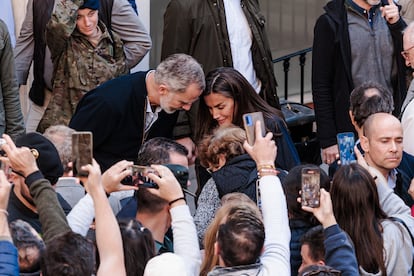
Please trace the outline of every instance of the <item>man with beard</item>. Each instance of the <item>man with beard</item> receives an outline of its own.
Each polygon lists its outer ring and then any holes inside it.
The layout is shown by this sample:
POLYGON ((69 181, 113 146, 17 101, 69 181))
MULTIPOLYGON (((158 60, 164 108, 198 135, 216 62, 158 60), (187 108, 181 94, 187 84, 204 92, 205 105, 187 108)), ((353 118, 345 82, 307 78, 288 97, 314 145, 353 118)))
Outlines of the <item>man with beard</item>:
POLYGON ((400 16, 397 5, 391 0, 332 0, 325 7, 325 13, 317 20, 314 31, 312 77, 312 86, 318 136, 322 150, 322 160, 328 164, 333 163, 339 153, 335 134, 350 131, 355 131, 348 115, 349 107, 349 98, 351 91, 365 81, 375 81, 393 92, 394 104, 394 114, 398 115, 406 93, 404 61, 400 53, 402 49, 402 31, 406 25, 400 16))
MULTIPOLYGON (((19 137, 16 141, 16 145, 19 147, 29 147, 36 160, 36 164, 43 175, 52 185, 56 184, 58 180, 63 174, 63 167, 56 149, 53 143, 39 133, 29 133, 19 137)), ((18 172, 10 168, 10 172, 7 179, 14 185, 10 194, 7 210, 9 214, 8 221, 11 222, 20 219, 29 223, 38 233, 42 233, 41 225, 35 204, 28 187, 25 183, 26 178, 18 172)), ((65 213, 68 214, 71 209, 70 205, 58 194, 56 194, 59 202, 65 213)))
POLYGON ((145 140, 154 137, 171 137, 176 118, 175 110, 189 110, 191 106, 198 98, 205 86, 204 73, 199 63, 193 58, 184 54, 174 54, 163 61, 158 65, 157 69, 146 72, 139 72, 114 79, 105 83, 86 94, 79 103, 76 111, 69 125, 73 129, 80 131, 93 131, 93 156, 104 171, 120 160, 126 160, 133 161, 137 160, 139 148, 145 140))

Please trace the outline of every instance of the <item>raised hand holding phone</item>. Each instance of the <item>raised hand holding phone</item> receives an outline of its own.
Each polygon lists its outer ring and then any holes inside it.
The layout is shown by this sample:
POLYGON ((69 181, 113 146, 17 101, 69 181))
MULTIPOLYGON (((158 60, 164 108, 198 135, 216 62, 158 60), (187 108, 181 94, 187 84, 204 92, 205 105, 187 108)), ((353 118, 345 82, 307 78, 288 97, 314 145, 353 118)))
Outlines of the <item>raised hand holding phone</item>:
POLYGON ((243 122, 246 133, 248 143, 253 146, 255 142, 256 135, 257 135, 255 130, 256 122, 260 121, 260 135, 261 137, 265 136, 266 133, 265 128, 265 124, 262 112, 255 112, 251 113, 243 114, 243 122))

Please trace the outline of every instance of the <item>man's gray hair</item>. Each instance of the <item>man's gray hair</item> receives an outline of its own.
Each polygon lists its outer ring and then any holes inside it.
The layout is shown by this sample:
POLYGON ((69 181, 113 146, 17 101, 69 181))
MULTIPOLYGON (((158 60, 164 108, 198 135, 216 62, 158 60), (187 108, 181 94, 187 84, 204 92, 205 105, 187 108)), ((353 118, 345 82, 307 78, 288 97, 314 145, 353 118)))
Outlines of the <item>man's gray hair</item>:
POLYGON ((202 91, 205 87, 205 78, 203 70, 200 64, 192 57, 188 55, 184 54, 173 54, 161 62, 156 69, 154 76, 156 83, 165 85, 174 92, 183 92, 192 84, 197 84, 202 91))
POLYGON ((54 125, 47 128, 43 134, 43 136, 50 140, 53 143, 57 150, 63 166, 65 174, 71 170, 68 164, 72 159, 72 133, 76 131, 64 125, 54 125))

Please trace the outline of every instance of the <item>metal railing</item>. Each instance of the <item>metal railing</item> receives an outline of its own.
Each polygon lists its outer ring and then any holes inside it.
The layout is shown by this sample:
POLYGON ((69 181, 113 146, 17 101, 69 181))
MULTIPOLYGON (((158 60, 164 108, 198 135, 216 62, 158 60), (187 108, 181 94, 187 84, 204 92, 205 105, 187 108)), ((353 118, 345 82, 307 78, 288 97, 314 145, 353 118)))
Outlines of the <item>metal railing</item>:
POLYGON ((288 97, 289 91, 289 75, 291 59, 297 57, 298 57, 299 61, 300 71, 300 101, 303 105, 304 101, 304 92, 305 76, 306 54, 312 51, 311 47, 280 57, 273 60, 274 65, 275 64, 281 62, 283 62, 284 79, 284 97, 287 101, 288 97))

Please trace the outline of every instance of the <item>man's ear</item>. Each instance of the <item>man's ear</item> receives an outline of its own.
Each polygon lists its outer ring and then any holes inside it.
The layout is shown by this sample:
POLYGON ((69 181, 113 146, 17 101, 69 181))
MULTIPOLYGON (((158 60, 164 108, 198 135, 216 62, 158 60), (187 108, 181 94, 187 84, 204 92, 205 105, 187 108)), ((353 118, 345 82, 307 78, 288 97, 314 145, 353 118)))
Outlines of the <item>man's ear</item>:
POLYGON ((162 84, 160 85, 159 86, 158 90, 161 95, 166 95, 169 91, 166 85, 162 84))
POLYGON ((355 124, 354 116, 351 109, 350 111, 349 109, 349 116, 351 120, 351 124, 352 123, 355 128, 356 126, 356 122, 355 124))
POLYGON ((317 263, 317 265, 324 266, 326 265, 324 260, 319 260, 317 263))
POLYGON ((362 148, 365 153, 368 153, 369 151, 369 142, 368 138, 364 135, 360 137, 360 143, 362 148))

